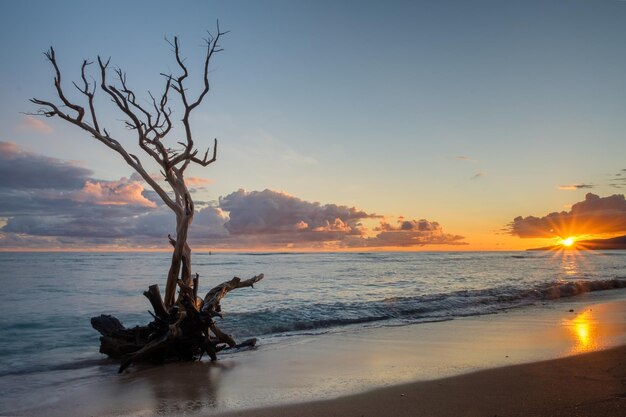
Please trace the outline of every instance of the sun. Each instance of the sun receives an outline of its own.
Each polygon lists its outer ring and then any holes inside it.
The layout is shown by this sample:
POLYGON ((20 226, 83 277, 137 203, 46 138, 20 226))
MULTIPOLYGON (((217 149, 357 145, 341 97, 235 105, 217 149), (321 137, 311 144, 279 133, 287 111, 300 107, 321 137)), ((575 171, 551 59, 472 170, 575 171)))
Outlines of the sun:
POLYGON ((573 237, 567 237, 569 238, 564 239, 560 242, 563 246, 568 247, 570 247, 574 244, 575 240, 573 237))

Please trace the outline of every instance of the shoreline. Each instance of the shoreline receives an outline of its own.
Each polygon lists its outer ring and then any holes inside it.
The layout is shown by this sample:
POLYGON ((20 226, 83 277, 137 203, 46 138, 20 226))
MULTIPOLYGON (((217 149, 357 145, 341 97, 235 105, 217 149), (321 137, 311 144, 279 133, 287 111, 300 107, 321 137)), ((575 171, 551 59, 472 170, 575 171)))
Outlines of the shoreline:
MULTIPOLYGON (((584 294, 577 297, 488 315, 465 317, 449 321, 413 324, 391 327, 368 328, 314 336, 301 335, 263 344, 256 350, 224 355, 218 362, 175 363, 159 367, 134 367, 122 375, 114 374, 115 365, 102 365, 111 368, 111 375, 76 380, 72 385, 44 387, 39 397, 37 391, 31 394, 37 398, 52 398, 47 404, 24 404, 17 410, 5 410, 5 414, 24 416, 128 416, 139 417, 157 415, 170 416, 243 415, 252 417, 273 410, 271 415, 286 415, 283 410, 291 410, 299 416, 313 404, 324 404, 358 397, 366 403, 373 392, 402 389, 407 384, 430 384, 434 390, 438 381, 514 365, 540 363, 546 359, 578 357, 581 353, 601 351, 600 356, 616 347, 626 345, 626 289, 584 294)), ((325 405, 317 405, 332 415, 368 415, 335 413, 325 405)), ((378 409, 378 415, 386 415, 385 410, 378 409)), ((432 413, 427 415, 456 415, 432 413)))
POLYGON ((562 358, 483 370, 446 378, 428 381, 421 381, 373 390, 363 393, 326 400, 256 409, 240 410, 209 415, 223 417, 296 417, 358 416, 363 417, 393 416, 398 417, 429 416, 449 417, 460 416, 509 416, 562 417, 589 416, 614 417, 626 414, 626 344, 614 348, 562 358))

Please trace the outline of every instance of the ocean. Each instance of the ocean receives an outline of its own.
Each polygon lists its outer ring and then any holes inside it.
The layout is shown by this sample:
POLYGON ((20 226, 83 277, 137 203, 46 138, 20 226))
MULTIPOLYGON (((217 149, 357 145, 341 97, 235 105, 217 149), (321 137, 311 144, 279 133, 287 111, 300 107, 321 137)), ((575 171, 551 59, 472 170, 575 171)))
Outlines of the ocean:
MULTIPOLYGON (((567 251, 562 253, 530 252, 308 253, 193 253, 193 268, 200 276, 201 294, 236 275, 244 279, 264 272, 265 278, 253 287, 230 292, 222 302, 223 318, 219 326, 239 339, 259 337, 259 349, 282 341, 368 327, 400 326, 414 323, 445 321, 467 316, 491 314, 597 291, 626 288, 626 251, 581 252, 567 251)), ((128 327, 145 324, 150 320, 148 300, 141 293, 156 282, 163 290, 171 256, 167 253, 0 253, 0 282, 2 286, 0 327, 0 414, 11 412, 16 405, 28 400, 29 394, 48 385, 61 386, 83 380, 92 382, 115 374, 118 365, 98 353, 99 335, 90 325, 90 317, 112 313, 128 327)))

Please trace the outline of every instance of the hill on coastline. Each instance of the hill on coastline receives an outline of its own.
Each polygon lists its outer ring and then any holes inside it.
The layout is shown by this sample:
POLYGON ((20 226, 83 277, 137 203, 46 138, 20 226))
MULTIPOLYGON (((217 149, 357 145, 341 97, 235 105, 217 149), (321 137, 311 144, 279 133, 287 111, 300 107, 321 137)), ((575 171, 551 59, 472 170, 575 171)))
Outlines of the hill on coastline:
MULTIPOLYGON (((626 250, 626 235, 607 239, 582 240, 576 242, 568 249, 585 250, 626 250)), ((530 251, 538 251, 559 250, 566 249, 561 245, 554 245, 545 247, 528 249, 530 251)))

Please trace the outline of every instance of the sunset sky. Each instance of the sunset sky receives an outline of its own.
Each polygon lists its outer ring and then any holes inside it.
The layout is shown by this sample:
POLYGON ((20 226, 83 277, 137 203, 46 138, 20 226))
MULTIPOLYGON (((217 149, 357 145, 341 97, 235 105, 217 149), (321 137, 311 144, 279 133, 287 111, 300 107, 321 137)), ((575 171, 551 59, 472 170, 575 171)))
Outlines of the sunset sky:
MULTIPOLYGON (((192 120, 196 142, 203 148, 219 138, 218 162, 206 168, 190 168, 188 175, 199 209, 191 229, 192 247, 219 250, 511 250, 548 245, 568 236, 611 237, 626 232, 626 1, 576 1, 242 1, 134 2, 36 1, 0 3, 0 34, 3 40, 0 64, 0 249, 66 249, 167 248, 166 234, 174 232, 174 216, 119 157, 79 129, 60 120, 25 115, 38 109, 29 98, 55 99, 52 69, 41 53, 53 45, 69 92, 79 78, 82 59, 102 55, 127 72, 128 83, 141 98, 160 91, 164 74, 177 70, 166 37, 179 36, 192 77, 201 75, 205 30, 214 31, 216 18, 228 33, 221 42, 224 50, 211 61, 211 92, 192 120)), ((99 108, 112 133, 132 150, 136 146, 134 133, 123 131, 122 116, 104 99, 99 108)))

